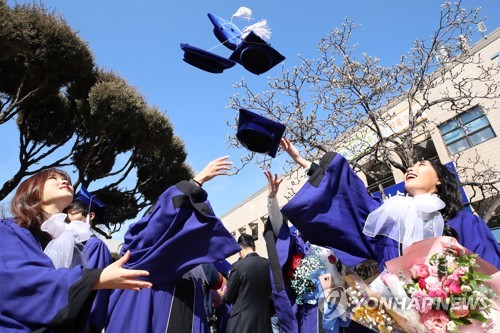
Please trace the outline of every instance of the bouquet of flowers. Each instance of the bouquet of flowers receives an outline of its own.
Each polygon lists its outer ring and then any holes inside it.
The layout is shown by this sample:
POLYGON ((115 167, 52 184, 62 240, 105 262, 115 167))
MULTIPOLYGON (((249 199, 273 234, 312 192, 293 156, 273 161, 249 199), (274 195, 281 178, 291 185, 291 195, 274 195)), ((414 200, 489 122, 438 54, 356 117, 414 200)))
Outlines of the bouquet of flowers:
POLYGON ((406 296, 409 301, 401 305, 407 309, 419 312, 419 323, 425 326, 426 331, 434 333, 457 332, 485 332, 495 327, 500 329, 500 312, 496 311, 500 308, 500 302, 496 296, 500 289, 500 273, 492 266, 461 246, 453 237, 438 237, 416 243, 405 250, 404 255, 386 263, 389 273, 381 275, 381 279, 390 290, 393 296, 406 296))
POLYGON ((314 249, 301 259, 293 260, 296 266, 291 280, 291 284, 292 288, 296 294, 296 303, 301 305, 305 301, 309 301, 316 302, 316 297, 317 285, 316 281, 318 275, 324 272, 325 266, 319 254, 320 250, 318 249, 314 249))

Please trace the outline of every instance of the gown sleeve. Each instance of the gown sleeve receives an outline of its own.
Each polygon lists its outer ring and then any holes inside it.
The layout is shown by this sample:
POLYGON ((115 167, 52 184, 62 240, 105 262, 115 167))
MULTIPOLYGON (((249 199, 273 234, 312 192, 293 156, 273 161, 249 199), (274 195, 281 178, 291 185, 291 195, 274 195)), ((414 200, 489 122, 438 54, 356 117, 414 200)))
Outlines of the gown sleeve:
MULTIPOLYGON (((86 241, 83 251, 87 261, 87 268, 104 268, 113 262, 111 254, 106 244, 100 239, 96 237, 91 237, 86 241)), ((111 290, 98 290, 89 315, 89 326, 92 332, 102 331, 106 323, 107 317, 107 310, 110 294, 111 296, 111 290)))
POLYGON ((462 209, 452 220, 448 221, 448 225, 458 232, 459 241, 464 247, 477 254, 483 259, 491 264, 500 270, 500 248, 494 236, 485 221, 479 217, 462 209))
POLYGON ((0 221, 0 233, 2 237, 0 244, 0 280, 2 284, 0 291, 0 326, 7 330, 16 331, 32 331, 42 328, 63 326, 72 328, 83 327, 94 296, 92 289, 101 274, 101 270, 90 270, 77 266, 72 269, 55 269, 49 257, 43 253, 38 243, 29 231, 16 225, 14 221, 9 219, 0 221))
POLYGON ((218 260, 222 260, 239 251, 240 247, 213 211, 207 198, 207 193, 200 187, 194 185, 187 181, 183 181, 166 190, 160 197, 152 212, 131 226, 125 236, 125 240, 122 253, 131 250, 131 257, 125 266, 132 269, 141 269, 149 271, 150 275, 147 279, 157 286, 175 284, 177 280, 181 278, 183 274, 201 263, 212 263, 218 260))
POLYGON ((339 154, 331 152, 325 155, 307 182, 291 200, 280 210, 302 234, 309 241, 313 244, 331 248, 346 266, 355 265, 367 259, 374 259, 380 261, 376 254, 378 238, 372 238, 363 234, 363 226, 368 214, 380 206, 381 202, 376 198, 371 197, 367 191, 365 185, 351 168, 346 159, 339 154))

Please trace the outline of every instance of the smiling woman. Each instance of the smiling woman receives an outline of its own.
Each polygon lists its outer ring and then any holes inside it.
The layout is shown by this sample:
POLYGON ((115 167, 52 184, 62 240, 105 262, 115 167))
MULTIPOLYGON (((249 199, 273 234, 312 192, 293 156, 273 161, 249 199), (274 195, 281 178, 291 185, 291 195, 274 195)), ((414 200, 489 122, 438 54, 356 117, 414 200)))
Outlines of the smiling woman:
POLYGON ((12 201, 13 218, 0 220, 0 233, 2 237, 0 244, 0 279, 2 283, 2 292, 0 296, 0 331, 30 332, 40 330, 56 330, 60 328, 73 332, 80 332, 87 326, 86 319, 95 294, 91 291, 99 289, 128 289, 137 290, 151 287, 151 283, 138 279, 149 275, 148 271, 123 269, 122 265, 131 257, 129 253, 119 260, 103 269, 84 269, 81 265, 70 269, 56 269, 48 256, 43 253, 43 249, 50 240, 50 236, 41 230, 42 223, 55 214, 59 214, 70 204, 73 197, 73 189, 68 174, 58 169, 48 169, 34 175, 20 184, 12 201))

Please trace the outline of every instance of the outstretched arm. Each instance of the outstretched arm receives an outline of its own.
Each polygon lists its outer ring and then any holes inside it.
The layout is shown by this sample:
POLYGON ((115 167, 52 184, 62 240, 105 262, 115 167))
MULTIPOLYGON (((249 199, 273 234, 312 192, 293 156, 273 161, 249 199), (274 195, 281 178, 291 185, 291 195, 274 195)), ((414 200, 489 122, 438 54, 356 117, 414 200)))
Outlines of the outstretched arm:
POLYGON ((138 279, 138 277, 150 276, 148 272, 144 270, 130 270, 121 267, 130 259, 130 251, 127 251, 122 258, 104 268, 99 277, 99 279, 95 284, 93 288, 94 290, 101 289, 129 289, 138 291, 142 288, 152 288, 152 283, 138 279))
POLYGON ((278 237, 281 227, 283 223, 283 219, 278 202, 276 195, 279 189, 282 179, 278 180, 278 177, 275 173, 274 177, 270 171, 265 171, 264 173, 268 181, 268 211, 269 219, 271 223, 273 230, 275 236, 278 237))
POLYGON ((222 175, 230 175, 231 173, 227 171, 232 169, 232 162, 228 160, 229 156, 224 156, 216 159, 208 163, 204 169, 192 179, 200 186, 204 183, 212 179, 217 176, 222 175))
POLYGON ((295 147, 288 139, 284 138, 282 138, 280 144, 281 146, 296 163, 300 166, 307 169, 311 167, 311 162, 308 161, 301 157, 300 153, 299 152, 295 147))

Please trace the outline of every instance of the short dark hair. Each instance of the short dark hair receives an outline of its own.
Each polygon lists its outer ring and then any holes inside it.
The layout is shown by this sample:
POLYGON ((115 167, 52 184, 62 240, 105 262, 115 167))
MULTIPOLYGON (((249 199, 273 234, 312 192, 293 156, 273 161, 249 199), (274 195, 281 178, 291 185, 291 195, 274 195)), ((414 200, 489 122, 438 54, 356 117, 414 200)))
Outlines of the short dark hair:
POLYGON ((243 248, 255 248, 255 243, 253 238, 251 235, 243 233, 243 234, 240 235, 238 239, 238 244, 243 248))

